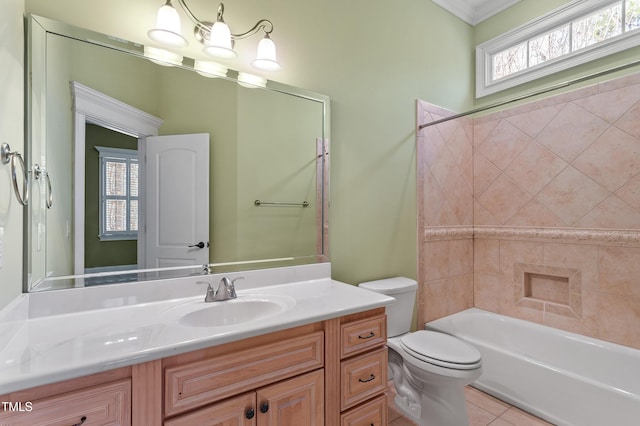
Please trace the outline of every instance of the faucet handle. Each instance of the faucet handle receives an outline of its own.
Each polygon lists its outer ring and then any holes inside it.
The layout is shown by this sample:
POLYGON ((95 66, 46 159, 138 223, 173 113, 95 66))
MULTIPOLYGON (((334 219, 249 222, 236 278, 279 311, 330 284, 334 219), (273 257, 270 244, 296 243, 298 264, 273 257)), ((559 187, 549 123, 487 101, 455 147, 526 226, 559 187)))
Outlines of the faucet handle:
POLYGON ((236 281, 244 279, 243 275, 239 277, 237 277, 230 281, 229 287, 229 291, 230 295, 232 298, 236 298, 237 296, 235 288, 235 283, 236 281))
POLYGON ((196 284, 201 285, 207 284, 207 288, 204 302, 213 302, 215 299, 217 291, 213 289, 213 288, 209 282, 203 281, 197 281, 196 284))

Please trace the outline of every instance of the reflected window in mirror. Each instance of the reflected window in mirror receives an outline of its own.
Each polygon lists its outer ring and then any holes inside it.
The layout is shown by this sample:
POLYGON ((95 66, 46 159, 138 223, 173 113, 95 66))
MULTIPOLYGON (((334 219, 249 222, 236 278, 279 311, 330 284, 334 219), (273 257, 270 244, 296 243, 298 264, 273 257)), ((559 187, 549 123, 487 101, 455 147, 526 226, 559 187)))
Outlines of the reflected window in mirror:
POLYGON ((124 149, 96 146, 100 159, 100 240, 137 240, 138 228, 138 154, 137 150, 124 149))

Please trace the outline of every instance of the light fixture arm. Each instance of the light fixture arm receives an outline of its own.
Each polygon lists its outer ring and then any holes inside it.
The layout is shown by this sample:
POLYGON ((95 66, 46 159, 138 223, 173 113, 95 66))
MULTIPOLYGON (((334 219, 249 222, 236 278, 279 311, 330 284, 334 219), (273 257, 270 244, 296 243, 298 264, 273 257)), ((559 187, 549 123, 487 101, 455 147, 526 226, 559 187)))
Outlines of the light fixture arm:
MULTIPOLYGON (((207 23, 199 20, 191 11, 184 0, 178 0, 178 2, 182 7, 190 20, 194 23, 199 30, 203 30, 209 32, 211 27, 211 23, 207 23)), ((220 17, 220 6, 218 12, 220 17)), ((219 5, 223 8, 222 4, 219 5)))
MULTIPOLYGON (((267 19, 260 19, 252 28, 245 32, 240 34, 231 34, 232 39, 243 39, 255 34, 261 30, 268 35, 273 31, 274 27, 271 21, 267 19)), ((184 0, 178 0, 178 3, 182 6, 188 17, 196 26, 200 32, 209 32, 213 23, 199 20, 189 8, 184 0)), ((217 21, 224 22, 223 16, 224 12, 224 4, 220 2, 217 13, 217 21)))
POLYGON ((273 30, 273 24, 267 19, 260 19, 251 29, 246 32, 239 34, 231 34, 233 39, 241 39, 246 38, 257 33, 261 30, 265 32, 266 35, 270 34, 273 30), (269 29, 267 31, 267 24, 269 29))

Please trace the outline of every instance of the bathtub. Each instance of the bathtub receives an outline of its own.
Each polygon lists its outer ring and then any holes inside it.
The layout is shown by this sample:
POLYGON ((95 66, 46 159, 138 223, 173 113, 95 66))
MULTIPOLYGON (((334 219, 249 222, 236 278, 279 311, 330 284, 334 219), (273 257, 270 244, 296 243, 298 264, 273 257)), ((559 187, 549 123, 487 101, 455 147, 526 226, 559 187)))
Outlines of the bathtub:
POLYGON ((472 344, 482 353, 483 374, 472 386, 557 425, 588 426, 640 426, 640 350, 630 348, 473 308, 427 323, 426 328, 454 335, 472 344))

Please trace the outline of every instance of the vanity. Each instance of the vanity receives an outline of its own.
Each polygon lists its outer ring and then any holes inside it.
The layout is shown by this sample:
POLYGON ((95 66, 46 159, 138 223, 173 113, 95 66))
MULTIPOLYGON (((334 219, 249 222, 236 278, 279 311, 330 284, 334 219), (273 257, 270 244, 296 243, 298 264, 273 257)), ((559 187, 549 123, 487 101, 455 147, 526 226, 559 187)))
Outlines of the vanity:
POLYGON ((0 400, 12 403, 13 410, 0 411, 0 424, 61 424, 184 425, 232 423, 242 425, 386 425, 387 350, 385 306, 394 299, 329 279, 329 264, 241 272, 245 279, 237 282, 237 299, 205 304, 203 281, 217 285, 221 275, 164 280, 26 294, 4 310, 0 323, 3 344, 13 349, 2 352, 0 363, 0 400))

